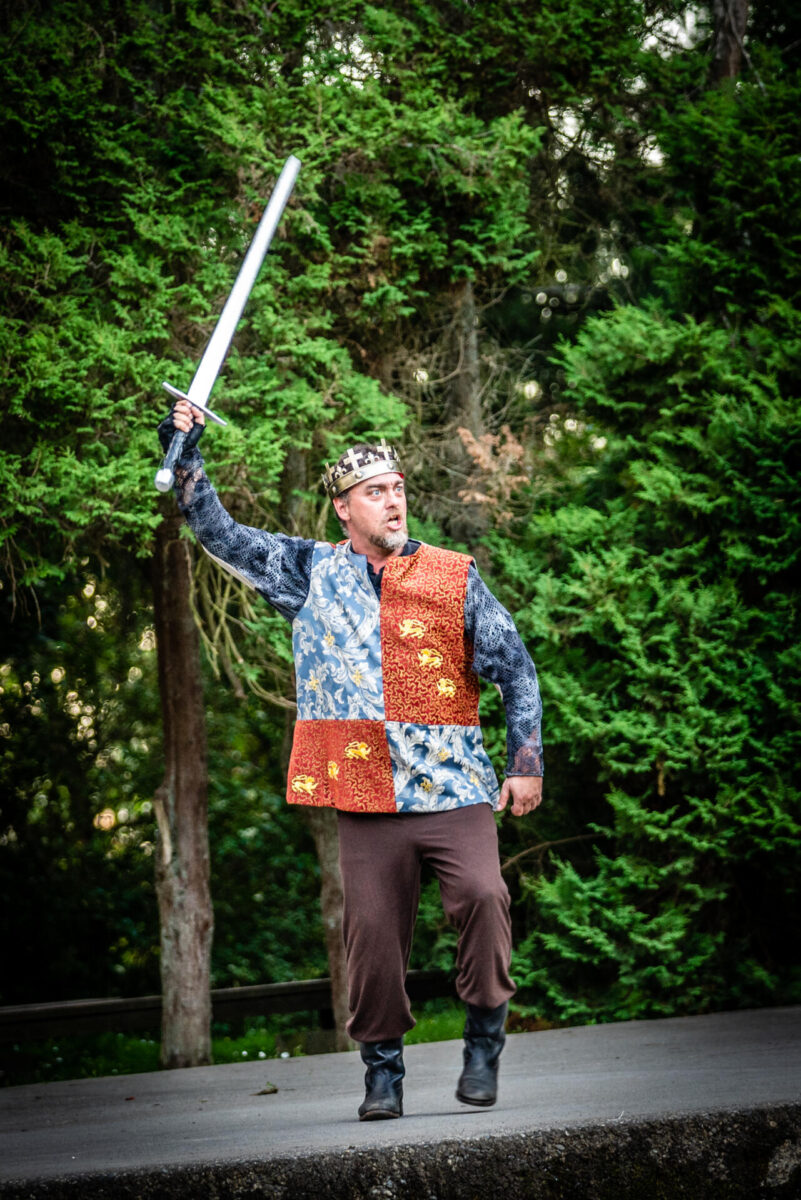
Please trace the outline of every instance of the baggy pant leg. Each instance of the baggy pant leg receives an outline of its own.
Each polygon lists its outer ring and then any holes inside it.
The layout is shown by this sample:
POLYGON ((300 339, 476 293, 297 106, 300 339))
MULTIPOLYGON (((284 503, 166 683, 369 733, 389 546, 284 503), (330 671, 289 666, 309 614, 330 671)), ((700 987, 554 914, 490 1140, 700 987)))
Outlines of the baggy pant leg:
POLYGON ((394 814, 354 814, 339 812, 338 817, 340 862, 343 890, 343 934, 347 959, 350 1018, 346 1027, 350 1036, 361 1043, 397 1039, 414 1026, 405 984, 420 891, 420 861, 413 835, 415 822, 394 814))
POLYGON ((444 911, 459 933, 456 990, 463 1002, 492 1010, 507 1001, 516 990, 509 973, 512 943, 509 893, 500 871, 497 830, 492 809, 485 803, 437 814, 426 819, 423 855, 438 876, 444 911))

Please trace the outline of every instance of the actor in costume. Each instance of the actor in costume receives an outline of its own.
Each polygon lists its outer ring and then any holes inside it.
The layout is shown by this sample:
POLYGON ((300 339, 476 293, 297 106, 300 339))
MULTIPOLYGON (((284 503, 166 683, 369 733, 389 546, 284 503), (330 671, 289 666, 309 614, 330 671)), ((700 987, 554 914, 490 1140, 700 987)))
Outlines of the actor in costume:
POLYGON ((298 714, 286 788, 289 803, 335 807, 338 817, 350 1012, 348 1029, 367 1067, 360 1120, 402 1116, 403 1036, 414 1024, 405 987, 423 864, 428 861, 438 876, 444 910, 459 932, 456 990, 466 1006, 464 1062, 456 1093, 461 1102, 483 1106, 494 1104, 508 1001, 515 989, 509 974, 511 935, 508 891, 501 876, 494 813, 509 804, 518 817, 540 804, 543 766, 540 733, 541 704, 535 669, 510 616, 485 586, 471 557, 408 539, 403 476, 396 451, 385 443, 354 446, 325 471, 322 482, 348 537, 338 545, 265 532, 236 523, 221 505, 196 449, 204 416, 181 399, 158 429, 165 449, 176 427, 189 434, 174 478, 179 505, 206 552, 255 589, 292 623, 298 714), (478 712, 479 676, 498 685, 507 711, 507 776, 501 790, 483 745, 478 712))

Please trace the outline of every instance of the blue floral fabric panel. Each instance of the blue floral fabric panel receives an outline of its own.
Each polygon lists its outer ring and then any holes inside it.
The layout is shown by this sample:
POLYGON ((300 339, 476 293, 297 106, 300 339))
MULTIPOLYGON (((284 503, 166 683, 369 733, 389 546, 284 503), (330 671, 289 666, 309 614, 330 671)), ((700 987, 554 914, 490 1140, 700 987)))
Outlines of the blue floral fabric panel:
POLYGON ((478 803, 490 803, 493 809, 497 808, 499 789, 494 771, 484 748, 480 726, 420 725, 386 721, 386 732, 393 772, 398 812, 426 812, 443 811, 478 803))
POLYGON ((348 543, 336 546, 318 542, 312 559, 310 585, 305 603, 293 622, 293 644, 297 683, 298 718, 303 719, 384 719, 384 707, 381 659, 380 605, 367 574, 365 557, 353 553, 348 543))

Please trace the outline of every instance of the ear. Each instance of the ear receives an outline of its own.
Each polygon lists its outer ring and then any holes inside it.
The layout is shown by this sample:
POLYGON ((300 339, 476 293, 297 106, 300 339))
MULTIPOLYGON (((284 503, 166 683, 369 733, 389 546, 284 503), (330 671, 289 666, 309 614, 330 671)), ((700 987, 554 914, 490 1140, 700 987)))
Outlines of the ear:
POLYGON ((346 498, 342 496, 337 496, 332 499, 332 501, 337 517, 342 521, 346 522, 349 518, 349 504, 346 498))

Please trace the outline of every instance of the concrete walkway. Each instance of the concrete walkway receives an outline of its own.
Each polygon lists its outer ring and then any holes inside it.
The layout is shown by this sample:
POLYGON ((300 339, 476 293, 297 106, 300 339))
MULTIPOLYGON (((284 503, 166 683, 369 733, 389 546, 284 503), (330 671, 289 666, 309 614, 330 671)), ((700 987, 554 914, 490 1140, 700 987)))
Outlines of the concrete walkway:
POLYGON ((0 1195, 11 1197, 267 1196, 280 1200, 327 1197, 432 1200, 480 1196, 563 1198, 736 1197, 801 1198, 801 1008, 776 1009, 576 1028, 510 1036, 502 1061, 500 1099, 493 1110, 470 1109, 453 1098, 462 1045, 448 1042, 407 1047, 404 1119, 363 1124, 356 1120, 364 1070, 356 1052, 2 1089, 0 1093, 0 1195))

